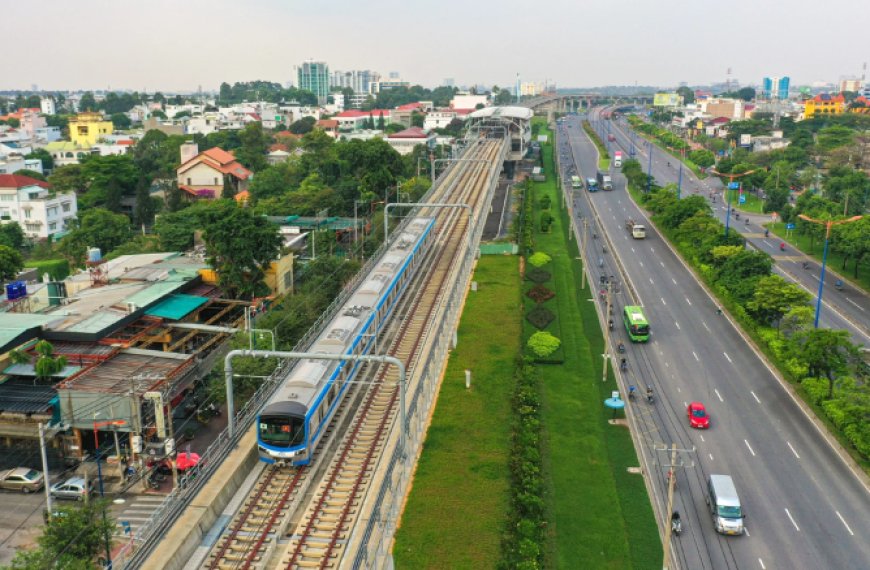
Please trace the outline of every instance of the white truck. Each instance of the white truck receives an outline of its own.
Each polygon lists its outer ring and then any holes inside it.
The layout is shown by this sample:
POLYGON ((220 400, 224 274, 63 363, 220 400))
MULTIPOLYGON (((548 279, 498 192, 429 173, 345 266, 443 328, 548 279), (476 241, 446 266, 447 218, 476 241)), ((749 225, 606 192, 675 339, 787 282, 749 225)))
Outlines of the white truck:
POLYGON ((613 190, 612 181, 610 175, 604 173, 599 171, 597 175, 598 186, 603 190, 608 191, 613 190))
POLYGON ((622 151, 616 151, 615 150, 614 155, 613 163, 615 167, 620 168, 622 165, 623 155, 622 151))
POLYGON ((626 220, 625 226, 627 230, 629 230, 631 234, 634 239, 644 239, 646 235, 645 226, 634 221, 634 220, 630 218, 626 220))

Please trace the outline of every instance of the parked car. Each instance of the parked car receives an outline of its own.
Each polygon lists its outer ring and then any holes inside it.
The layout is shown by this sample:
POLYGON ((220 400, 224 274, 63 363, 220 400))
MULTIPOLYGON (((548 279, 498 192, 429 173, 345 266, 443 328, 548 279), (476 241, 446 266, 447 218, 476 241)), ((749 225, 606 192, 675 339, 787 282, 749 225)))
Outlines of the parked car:
POLYGON ((687 408, 687 413, 691 427, 695 428, 704 429, 708 428, 709 426, 710 419, 703 404, 699 402, 691 402, 687 408))
POLYGON ((27 493, 38 491, 44 487, 44 477, 42 472, 28 468, 20 467, 8 470, 0 476, 0 488, 27 493))
POLYGON ((51 486, 50 493, 54 498, 61 499, 68 499, 81 501, 92 494, 94 487, 94 480, 91 479, 86 482, 85 478, 76 476, 55 484, 51 486))

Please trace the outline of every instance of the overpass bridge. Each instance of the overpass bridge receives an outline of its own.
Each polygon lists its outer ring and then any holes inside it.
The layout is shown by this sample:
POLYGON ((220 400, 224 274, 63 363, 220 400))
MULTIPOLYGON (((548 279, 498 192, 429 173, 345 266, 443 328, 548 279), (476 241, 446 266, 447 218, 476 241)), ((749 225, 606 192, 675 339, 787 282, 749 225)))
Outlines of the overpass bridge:
POLYGON ((652 104, 655 94, 621 95, 610 95, 592 92, 584 93, 560 93, 550 94, 523 101, 522 106, 530 108, 535 114, 543 114, 576 112, 584 108, 588 109, 594 106, 605 103, 612 104, 652 104))

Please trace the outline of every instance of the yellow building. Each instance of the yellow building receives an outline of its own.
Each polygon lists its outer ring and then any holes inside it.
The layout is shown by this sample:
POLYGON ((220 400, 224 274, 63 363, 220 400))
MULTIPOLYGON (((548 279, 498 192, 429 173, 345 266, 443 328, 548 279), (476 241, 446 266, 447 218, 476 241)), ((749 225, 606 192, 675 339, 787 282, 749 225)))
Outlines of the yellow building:
POLYGON ((96 144, 102 137, 112 134, 114 129, 113 123, 109 120, 104 120, 100 113, 92 112, 79 113, 76 117, 69 119, 69 129, 71 141, 85 148, 89 148, 96 144))
POLYGON ((817 115, 838 115, 845 113, 846 102, 844 97, 841 93, 835 96, 828 94, 820 94, 805 101, 804 114, 804 119, 810 119, 817 115))

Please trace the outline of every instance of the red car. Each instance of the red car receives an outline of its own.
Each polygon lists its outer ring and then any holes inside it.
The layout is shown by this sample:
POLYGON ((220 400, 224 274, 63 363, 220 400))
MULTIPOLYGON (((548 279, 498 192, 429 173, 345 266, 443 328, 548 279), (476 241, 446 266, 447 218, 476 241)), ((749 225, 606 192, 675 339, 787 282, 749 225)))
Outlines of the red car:
POLYGON ((705 429, 709 427, 710 419, 703 404, 699 402, 691 402, 687 408, 687 412, 691 428, 705 429))

